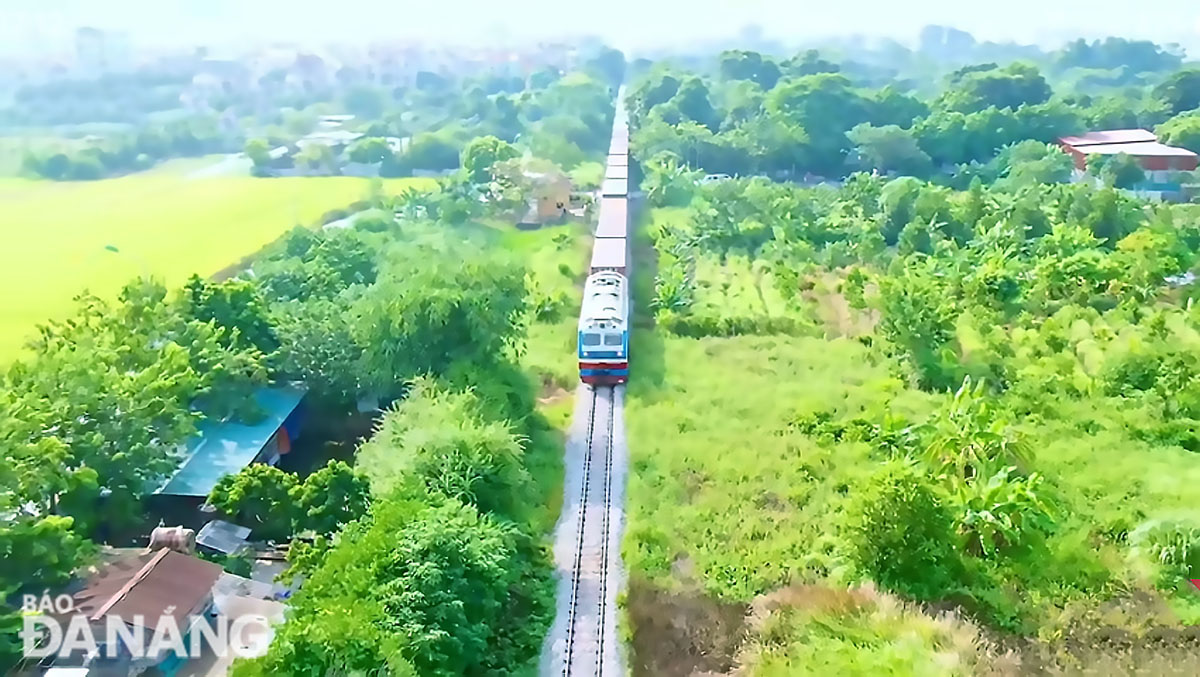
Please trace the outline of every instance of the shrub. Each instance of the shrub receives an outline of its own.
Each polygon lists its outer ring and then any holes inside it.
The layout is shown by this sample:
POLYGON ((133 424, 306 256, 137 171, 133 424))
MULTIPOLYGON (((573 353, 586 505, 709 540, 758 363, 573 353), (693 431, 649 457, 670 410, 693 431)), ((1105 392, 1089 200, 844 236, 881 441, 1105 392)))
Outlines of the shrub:
POLYGON ((522 442, 505 423, 484 421, 478 399, 473 392, 450 392, 429 379, 418 379, 412 386, 406 399, 384 417, 370 440, 359 449, 358 462, 369 474, 375 494, 384 493, 396 487, 418 485, 435 494, 440 494, 479 507, 481 511, 511 514, 515 503, 529 478, 521 463, 524 450, 522 442))
POLYGON ((1130 533, 1129 540, 1133 555, 1158 566, 1158 586, 1171 589, 1183 579, 1200 577, 1200 522, 1186 518, 1150 519, 1130 533))
POLYGON ((938 491, 909 463, 894 461, 876 473, 850 510, 851 524, 849 531, 852 556, 862 571, 882 586, 921 600, 933 600, 945 597, 959 576, 961 565, 955 546, 953 519, 938 491))

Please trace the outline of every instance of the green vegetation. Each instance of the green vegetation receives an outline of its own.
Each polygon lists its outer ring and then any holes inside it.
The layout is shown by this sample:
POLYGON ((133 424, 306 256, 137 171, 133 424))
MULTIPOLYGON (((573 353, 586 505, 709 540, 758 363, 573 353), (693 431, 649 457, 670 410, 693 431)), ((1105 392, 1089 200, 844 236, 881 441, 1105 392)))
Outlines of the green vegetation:
MULTIPOLYGON (((363 198, 368 188, 365 180, 349 178, 285 179, 267 182, 246 177, 186 180, 177 174, 155 172, 90 183, 54 183, 0 178, 0 220, 5 241, 0 277, 5 300, 0 307, 0 360, 15 359, 38 323, 67 316, 74 297, 86 290, 109 299, 133 276, 146 273, 174 287, 193 274, 210 275, 237 263, 240 257, 249 256, 293 226, 316 224, 326 212, 363 198), (26 284, 36 268, 38 285, 26 284), (110 244, 119 251, 105 251, 110 244)), ((406 179, 385 182, 386 190, 398 192, 406 188, 431 186, 428 180, 406 179)))
MULTIPOLYGON (((964 189, 975 175, 994 181, 1008 172, 987 168, 1005 148, 1023 142, 1053 143, 1061 136, 1104 128, 1159 127, 1164 139, 1187 146, 1195 141, 1190 119, 1200 100, 1200 80, 1195 69, 1181 69, 1179 56, 1152 43, 1111 39, 1102 43, 1075 42, 1050 55, 1033 48, 969 60, 974 43, 965 33, 964 53, 951 55, 935 45, 923 46, 933 60, 894 44, 883 50, 860 48, 839 64, 811 50, 783 60, 753 51, 733 50, 689 61, 690 71, 664 61, 653 65, 630 85, 627 105, 634 128, 630 147, 644 161, 666 152, 686 166, 710 173, 799 178, 809 174, 839 178, 859 170, 932 178, 964 189), (1144 72, 1127 67, 1086 65, 1116 63, 1127 58, 1139 63, 1144 72), (939 73, 926 72, 933 64, 939 73)), ((1042 181, 1069 179, 1068 164, 1064 175, 1043 176, 1042 181)))
MULTIPOLYGON (((1105 659, 1101 634, 1119 629, 1135 637, 1200 619, 1200 603, 1186 578, 1195 577, 1197 442, 1191 392, 1200 360, 1200 320, 1191 307, 1192 288, 1172 289, 1164 280, 1200 263, 1200 225, 1187 207, 1144 205, 1110 188, 1013 180, 957 191, 913 179, 852 175, 841 189, 803 188, 755 179, 698 184, 683 179, 670 161, 653 161, 646 181, 691 196, 688 207, 655 208, 646 227, 657 251, 654 285, 639 284, 640 304, 654 312, 654 327, 636 334, 627 412, 632 459, 625 558, 638 595, 654 589, 722 604, 764 604, 791 586, 815 586, 845 597, 840 589, 869 581, 905 599, 955 608, 994 636, 1031 638, 1021 651, 1029 660, 1060 666, 1105 659), (1138 595, 1172 610, 1153 615, 1138 595)), ((909 674, 935 664, 946 674, 969 674, 998 664, 987 639, 959 646, 956 632, 911 609, 886 615, 861 601, 815 612, 799 601, 780 604, 774 622, 752 628, 736 659, 756 674, 830 670, 855 674, 909 674)), ((634 599, 634 630, 650 610, 634 599)))

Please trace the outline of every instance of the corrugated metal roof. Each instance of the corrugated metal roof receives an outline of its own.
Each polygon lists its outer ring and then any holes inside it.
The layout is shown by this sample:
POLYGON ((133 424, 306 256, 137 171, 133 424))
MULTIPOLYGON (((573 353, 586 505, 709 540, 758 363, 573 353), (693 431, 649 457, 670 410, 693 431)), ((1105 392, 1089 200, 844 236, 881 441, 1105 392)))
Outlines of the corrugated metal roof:
POLYGON ((628 210, 626 198, 613 198, 603 197, 600 201, 598 223, 595 233, 596 238, 623 238, 627 236, 628 226, 628 210))
POLYGON ((186 456, 179 469, 156 493, 167 495, 194 496, 207 496, 220 478, 226 474, 237 473, 254 459, 304 397, 305 390, 296 388, 263 388, 255 393, 256 401, 265 413, 263 420, 252 426, 237 423, 206 421, 198 425, 198 434, 187 443, 186 456))
POLYGON ((131 626, 136 616, 143 616, 147 627, 156 627, 161 616, 171 616, 181 622, 210 595, 214 585, 224 572, 220 565, 166 549, 161 549, 132 557, 113 564, 88 580, 84 588, 73 596, 74 610, 96 621, 106 616, 115 616, 131 626))
POLYGON ((1097 144, 1078 147, 1079 151, 1086 154, 1109 155, 1125 154, 1136 157, 1196 157, 1196 153, 1186 149, 1171 146, 1154 141, 1148 142, 1097 144))
POLYGON ((1122 129, 1118 130, 1095 131, 1076 136, 1067 136, 1060 139, 1062 143, 1076 147, 1105 144, 1118 144, 1157 141, 1155 134, 1147 130, 1141 129, 1122 129))

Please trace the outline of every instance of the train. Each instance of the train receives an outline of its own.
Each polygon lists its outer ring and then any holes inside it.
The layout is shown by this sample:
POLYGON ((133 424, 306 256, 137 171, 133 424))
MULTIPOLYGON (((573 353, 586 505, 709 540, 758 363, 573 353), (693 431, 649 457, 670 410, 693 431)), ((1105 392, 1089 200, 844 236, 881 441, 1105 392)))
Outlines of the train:
POLYGON ((585 285, 578 329, 578 353, 580 378, 583 383, 595 386, 626 383, 629 376, 630 314, 630 257, 629 138, 628 121, 623 107, 623 88, 618 94, 617 105, 605 174, 598 196, 598 217, 589 272, 585 285))

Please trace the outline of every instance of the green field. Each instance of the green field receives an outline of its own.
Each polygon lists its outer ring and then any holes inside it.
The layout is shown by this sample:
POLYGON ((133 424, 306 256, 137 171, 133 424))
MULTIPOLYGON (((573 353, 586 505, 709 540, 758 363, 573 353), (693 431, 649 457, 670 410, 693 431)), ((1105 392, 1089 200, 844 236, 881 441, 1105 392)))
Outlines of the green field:
MULTIPOLYGON (((130 279, 146 272, 174 286, 193 274, 210 275, 253 253, 295 224, 311 225, 325 212, 363 198, 369 185, 365 179, 342 177, 262 179, 237 176, 196 179, 185 178, 195 163, 164 166, 145 173, 94 182, 52 182, 10 178, 0 179, 0 235, 5 246, 0 250, 0 361, 15 357, 37 323, 67 315, 74 297, 86 289, 101 296, 113 294, 130 279), (119 253, 105 249, 111 244, 119 253)), ((389 191, 417 182, 424 186, 429 180, 397 179, 384 182, 389 191)))

